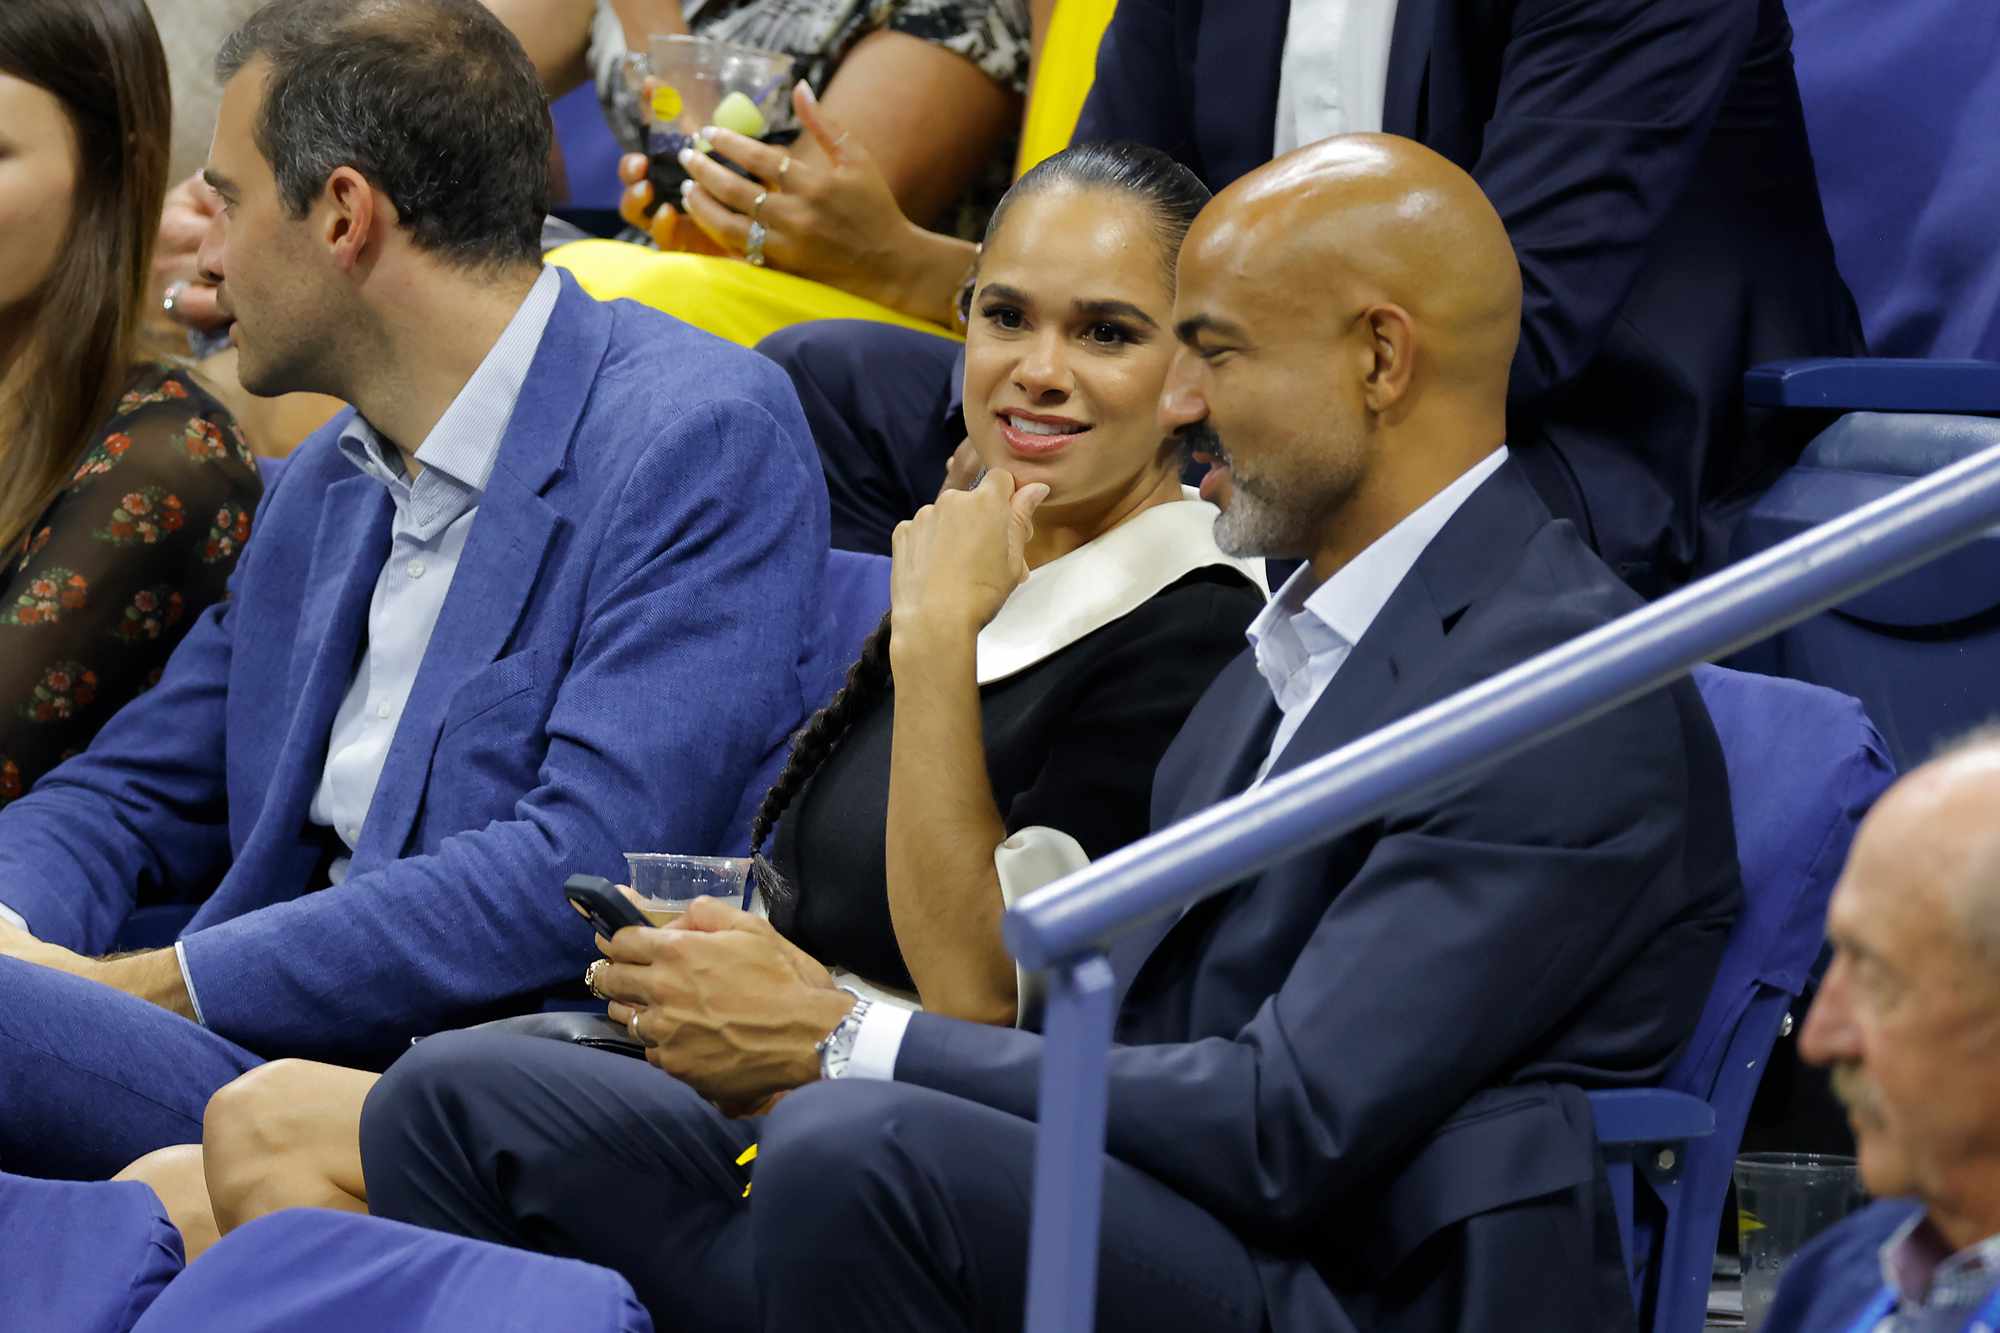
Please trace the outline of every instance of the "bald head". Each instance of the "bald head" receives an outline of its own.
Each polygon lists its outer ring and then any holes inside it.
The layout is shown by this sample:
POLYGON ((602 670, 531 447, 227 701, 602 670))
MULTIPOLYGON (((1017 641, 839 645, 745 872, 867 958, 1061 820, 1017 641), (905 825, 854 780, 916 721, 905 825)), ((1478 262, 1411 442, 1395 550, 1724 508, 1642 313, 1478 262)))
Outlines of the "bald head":
POLYGON ((1221 265, 1262 299, 1333 321, 1369 304, 1394 305, 1410 313, 1418 331, 1422 376, 1502 402, 1520 325, 1521 281, 1514 251, 1496 211, 1469 175, 1443 157, 1413 141, 1377 133, 1333 137, 1286 154, 1233 183, 1205 210, 1185 244, 1195 262, 1221 265))
POLYGON ((1988 727, 1966 737, 1895 784, 1872 811, 1856 846, 1856 861, 1901 884, 1906 907, 1934 914, 1941 940, 1964 949, 1975 972, 1985 973, 2000 962, 2000 817, 2000 728, 1988 727))

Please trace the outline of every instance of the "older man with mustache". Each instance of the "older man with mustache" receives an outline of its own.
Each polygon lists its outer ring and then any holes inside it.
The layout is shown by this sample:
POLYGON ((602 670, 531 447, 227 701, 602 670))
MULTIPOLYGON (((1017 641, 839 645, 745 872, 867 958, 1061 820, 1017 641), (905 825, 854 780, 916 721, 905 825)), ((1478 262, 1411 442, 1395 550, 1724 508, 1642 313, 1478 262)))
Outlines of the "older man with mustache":
POLYGON ((1863 1182, 1882 1201, 1826 1232, 1792 1262, 1764 1327, 1766 1333, 1926 1333, 2000 1328, 2000 968, 2000 779, 2000 726, 1978 730, 1892 787, 1863 824, 1829 908, 1828 932, 1837 954, 1800 1037, 1803 1057, 1830 1068, 1856 1134, 1863 1182))

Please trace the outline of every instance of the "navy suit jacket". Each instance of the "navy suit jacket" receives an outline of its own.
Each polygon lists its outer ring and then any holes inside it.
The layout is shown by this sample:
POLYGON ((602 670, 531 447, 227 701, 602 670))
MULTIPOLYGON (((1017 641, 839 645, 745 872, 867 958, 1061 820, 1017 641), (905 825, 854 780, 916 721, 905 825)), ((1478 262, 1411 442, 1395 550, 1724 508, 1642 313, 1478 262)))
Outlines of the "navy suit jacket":
MULTIPOLYGON (((1629 1328, 1631 1304, 1582 1089, 1656 1083, 1694 1027, 1741 896, 1722 753, 1694 686, 1683 680, 1475 776, 1404 802, 1370 823, 1194 906, 1150 955, 1123 1004, 1111 1065, 1107 1149, 1213 1213, 1260 1253, 1273 1328, 1411 1333, 1629 1328)), ((1280 774, 1630 610, 1637 600, 1539 499, 1511 461, 1468 498, 1398 587, 1273 767, 1280 774)), ((1153 793, 1156 826, 1187 816, 1247 787, 1270 744, 1278 712, 1248 653, 1216 680, 1161 763, 1153 793)), ((1037 1091, 1040 1037, 917 1014, 907 1032, 895 1075, 1032 1117, 1037 1091)))
MULTIPOLYGON (((1819 423, 1745 414, 1740 381, 1747 366, 1784 357, 1861 352, 1859 318, 1835 268, 1792 69, 1790 28, 1781 0, 1398 0, 1383 111, 1384 130, 1422 142, 1474 175, 1504 221, 1522 265, 1525 314, 1511 381, 1509 442, 1553 511, 1572 520, 1619 574, 1648 596, 1728 561, 1728 534, 1739 511, 1793 459, 1819 423)), ((1074 137, 1135 139, 1175 153, 1218 189, 1270 159, 1288 5, 1278 0, 1122 0, 1100 50, 1095 82, 1074 137)))
POLYGON ((182 942, 207 1025, 257 1053, 371 1061, 420 1034, 501 1013, 577 976, 595 951, 559 890, 571 872, 623 875, 622 850, 736 851, 745 843, 748 814, 829 675, 817 605, 828 539, 827 501, 814 449, 792 388, 772 363, 636 304, 594 302, 566 274, 379 780, 345 883, 316 893, 325 844, 307 825, 336 710, 352 678, 393 523, 390 495, 337 451, 346 412, 302 444, 265 500, 226 601, 205 614, 170 660, 160 684, 117 714, 89 747, 0 814, 0 894, 42 938, 90 953, 107 949, 138 895, 202 900, 182 942))

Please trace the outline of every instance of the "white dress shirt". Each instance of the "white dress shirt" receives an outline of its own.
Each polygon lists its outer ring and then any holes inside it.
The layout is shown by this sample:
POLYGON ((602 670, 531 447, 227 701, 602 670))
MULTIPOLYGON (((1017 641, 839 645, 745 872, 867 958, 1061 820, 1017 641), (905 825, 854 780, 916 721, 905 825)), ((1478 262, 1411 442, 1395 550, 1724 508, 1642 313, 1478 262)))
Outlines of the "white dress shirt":
MULTIPOLYGON (((1509 453, 1503 444, 1388 531, 1316 589, 1311 588, 1312 571, 1308 564, 1295 572, 1247 630, 1258 664, 1282 716, 1280 724, 1252 787, 1259 786, 1362 636, 1431 542, 1474 491, 1504 463, 1509 453)), ((910 1010, 877 1001, 864 1016, 844 1076, 893 1079, 896 1059, 910 1019, 910 1010)))
MULTIPOLYGON (((358 414, 342 432, 337 445, 351 464, 386 487, 394 503, 390 550, 371 597, 365 649, 331 727, 322 776, 307 812, 311 822, 332 829, 351 852, 358 844, 391 743, 448 592, 511 417, 561 290, 556 271, 545 267, 499 338, 413 455, 423 469, 411 480, 401 459, 358 414)), ((175 946, 197 1021, 202 1009, 179 942, 175 946)), ((343 881, 349 860, 343 856, 331 863, 330 883, 343 881)))
POLYGON ((1380 131, 1397 0, 1292 0, 1281 62, 1273 152, 1276 156, 1335 134, 1380 131))

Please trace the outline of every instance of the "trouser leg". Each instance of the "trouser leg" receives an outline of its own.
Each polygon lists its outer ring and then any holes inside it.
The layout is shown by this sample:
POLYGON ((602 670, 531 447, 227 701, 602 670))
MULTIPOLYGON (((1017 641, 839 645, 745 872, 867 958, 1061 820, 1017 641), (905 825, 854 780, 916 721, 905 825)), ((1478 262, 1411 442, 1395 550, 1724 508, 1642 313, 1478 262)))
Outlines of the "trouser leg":
POLYGON ((640 1060, 545 1039, 462 1032, 428 1037, 392 1066, 368 1097, 360 1122, 363 1169, 371 1213, 448 1232, 597 1263, 625 1275, 661 1329, 737 1330, 757 1328, 757 1294, 752 1284, 745 1171, 734 1160, 755 1139, 757 1122, 730 1120, 680 1082, 640 1060))
POLYGON ((964 437, 962 423, 947 419, 961 345, 951 340, 887 324, 860 320, 825 320, 796 326, 767 337, 756 349, 777 362, 791 377, 819 451, 829 495, 833 547, 889 555, 893 527, 936 498, 951 454, 964 437))
POLYGON ((260 1063, 259 1057, 195 1023, 103 985, 10 958, 0 957, 0 1166, 17 1174, 57 1178, 106 1179, 143 1155, 168 1145, 200 1142, 204 1107, 214 1091, 260 1063))
MULTIPOLYGON (((1030 1122, 925 1088, 857 1080, 806 1087, 782 1102, 765 1122, 757 1169, 751 1230, 767 1331, 778 1333, 835 1328, 930 1333, 959 1329, 1019 1333, 1024 1315, 1034 1136, 1030 1122)), ((1231 1231, 1202 1209, 1143 1173, 1115 1160, 1107 1162, 1099 1268, 1097 1326, 1100 1330, 1184 1328, 1246 1333, 1266 1326, 1263 1292, 1251 1252, 1231 1231)))

